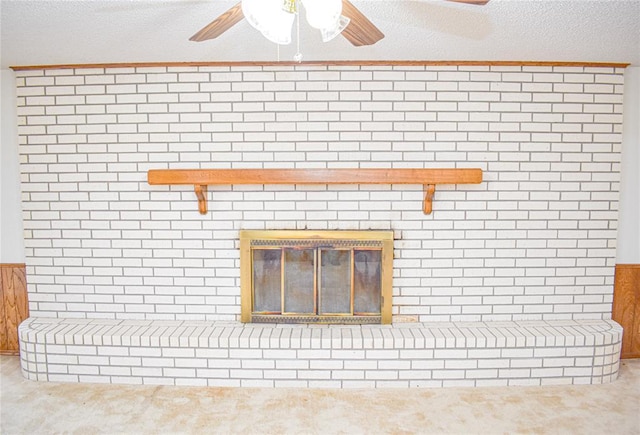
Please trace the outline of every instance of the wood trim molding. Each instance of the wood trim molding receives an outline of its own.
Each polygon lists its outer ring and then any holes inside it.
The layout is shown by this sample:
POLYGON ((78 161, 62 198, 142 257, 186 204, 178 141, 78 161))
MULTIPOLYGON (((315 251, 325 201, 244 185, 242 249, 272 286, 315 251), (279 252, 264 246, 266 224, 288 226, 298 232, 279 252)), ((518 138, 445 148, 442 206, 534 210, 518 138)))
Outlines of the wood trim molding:
POLYGON ((614 296, 613 300, 612 319, 621 324, 624 329, 621 358, 640 358, 640 264, 617 264, 615 270, 614 296))
POLYGON ((14 66, 9 67, 15 71, 59 69, 75 69, 138 68, 171 67, 239 67, 259 66, 266 67, 297 66, 421 66, 526 66, 569 67, 612 68, 627 68, 631 63, 609 62, 585 62, 576 61, 572 62, 550 61, 489 61, 421 60, 355 60, 343 61, 335 60, 333 61, 307 61, 303 62, 249 61, 203 62, 156 62, 122 63, 69 64, 36 65, 14 66))
POLYGON ((26 264, 24 263, 2 263, 1 265, 0 263, 0 268, 26 268, 26 264))
POLYGON ((432 204, 436 184, 478 184, 482 182, 482 170, 478 168, 401 168, 397 169, 377 168, 363 168, 343 169, 184 169, 180 170, 158 169, 148 171, 148 184, 153 185, 193 185, 201 214, 207 214, 207 185, 264 184, 378 184, 423 184, 425 193, 422 211, 426 214, 432 213, 432 204))
POLYGON ((26 280, 26 269, 24 264, 0 264, 0 287, 2 291, 0 298, 0 354, 19 354, 18 325, 28 317, 28 306, 26 280))

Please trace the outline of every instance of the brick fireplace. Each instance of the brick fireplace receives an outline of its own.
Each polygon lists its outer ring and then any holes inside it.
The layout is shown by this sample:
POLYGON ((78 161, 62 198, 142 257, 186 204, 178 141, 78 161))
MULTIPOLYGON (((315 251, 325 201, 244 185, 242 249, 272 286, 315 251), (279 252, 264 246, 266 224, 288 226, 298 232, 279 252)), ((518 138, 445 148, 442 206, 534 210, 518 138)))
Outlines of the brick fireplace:
POLYGON ((418 386, 592 383, 616 379, 621 329, 610 321, 616 237, 623 70, 617 66, 536 65, 423 65, 191 66, 47 69, 18 71, 19 128, 30 319, 20 327, 23 371, 30 379, 103 382, 287 386, 418 386), (392 325, 250 325, 241 323, 240 230, 371 230, 394 233, 392 325), (483 184, 438 187, 432 214, 423 214, 423 185, 221 185, 208 188, 208 214, 199 214, 192 187, 148 185, 147 170, 196 169, 440 168, 482 168, 483 184))

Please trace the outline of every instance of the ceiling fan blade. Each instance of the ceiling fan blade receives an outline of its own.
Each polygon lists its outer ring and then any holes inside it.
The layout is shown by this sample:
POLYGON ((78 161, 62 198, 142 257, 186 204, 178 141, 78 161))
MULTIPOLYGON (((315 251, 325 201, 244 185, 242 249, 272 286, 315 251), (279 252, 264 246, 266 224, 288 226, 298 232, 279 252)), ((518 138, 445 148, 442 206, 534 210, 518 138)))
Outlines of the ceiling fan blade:
POLYGON ((189 40, 198 42, 216 38, 225 32, 244 18, 244 16, 241 3, 238 3, 192 36, 189 40))
POLYGON ((349 42, 355 46, 373 45, 384 37, 384 35, 377 27, 348 0, 342 0, 343 7, 342 14, 350 19, 349 25, 343 30, 342 34, 349 42))
POLYGON ((477 5, 483 5, 487 4, 490 0, 446 0, 448 1, 461 3, 477 5))

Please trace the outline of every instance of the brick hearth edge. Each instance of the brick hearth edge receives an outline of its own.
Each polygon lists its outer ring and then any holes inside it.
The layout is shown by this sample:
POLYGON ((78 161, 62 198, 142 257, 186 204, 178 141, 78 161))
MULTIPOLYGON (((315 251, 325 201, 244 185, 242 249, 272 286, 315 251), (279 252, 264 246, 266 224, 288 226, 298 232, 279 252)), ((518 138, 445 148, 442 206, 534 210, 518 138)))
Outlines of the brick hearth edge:
POLYGON ((364 387, 426 387, 572 384, 596 384, 610 382, 617 378, 623 328, 611 320, 487 322, 467 323, 398 323, 391 325, 297 325, 241 324, 234 322, 147 321, 28 318, 19 328, 22 370, 26 379, 46 381, 216 386, 357 388, 364 387))

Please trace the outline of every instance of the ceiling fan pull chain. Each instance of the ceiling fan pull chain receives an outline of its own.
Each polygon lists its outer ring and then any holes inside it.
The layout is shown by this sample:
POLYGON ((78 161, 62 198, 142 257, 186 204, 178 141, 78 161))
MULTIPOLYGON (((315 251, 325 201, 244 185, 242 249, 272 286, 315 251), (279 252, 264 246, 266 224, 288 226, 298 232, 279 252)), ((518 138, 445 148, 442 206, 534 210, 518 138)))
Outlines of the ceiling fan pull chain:
POLYGON ((299 11, 296 7, 296 36, 297 48, 297 52, 294 56, 294 61, 301 63, 302 61, 303 56, 300 49, 300 16, 299 11))

